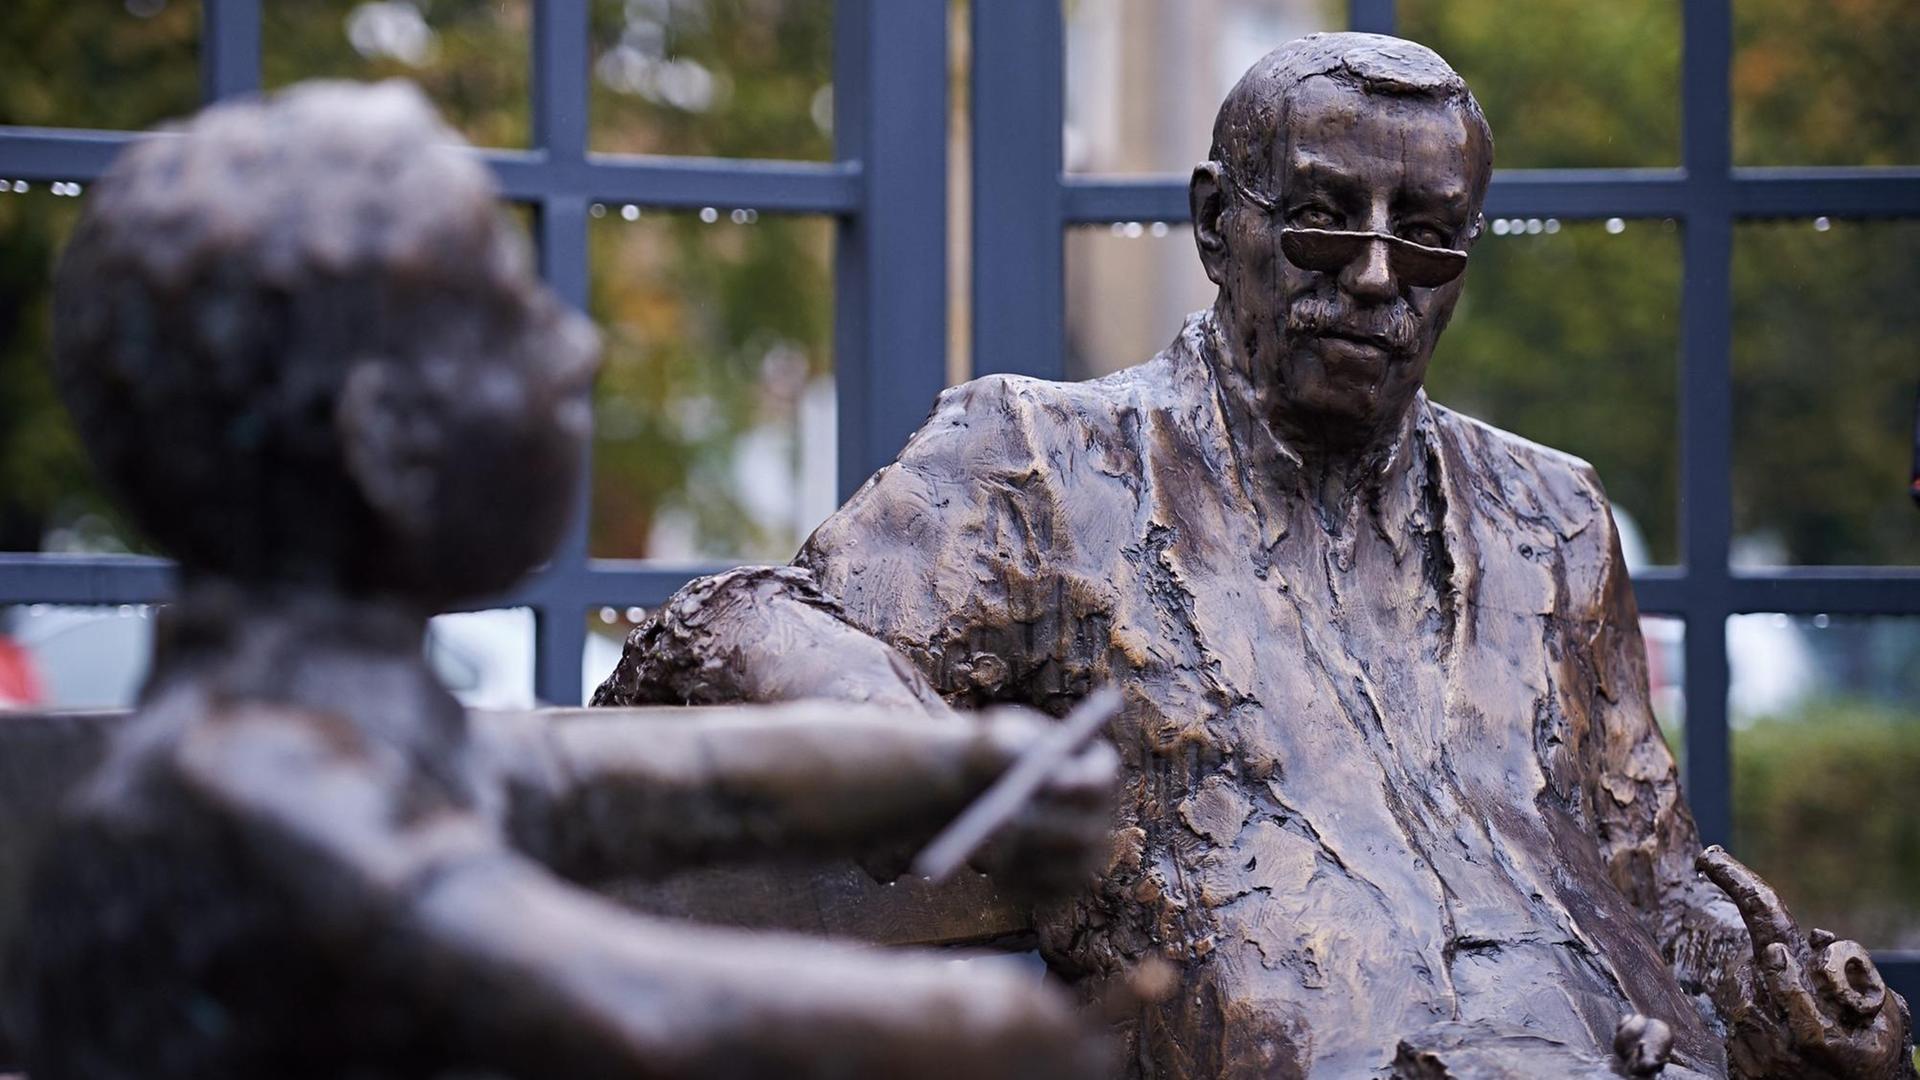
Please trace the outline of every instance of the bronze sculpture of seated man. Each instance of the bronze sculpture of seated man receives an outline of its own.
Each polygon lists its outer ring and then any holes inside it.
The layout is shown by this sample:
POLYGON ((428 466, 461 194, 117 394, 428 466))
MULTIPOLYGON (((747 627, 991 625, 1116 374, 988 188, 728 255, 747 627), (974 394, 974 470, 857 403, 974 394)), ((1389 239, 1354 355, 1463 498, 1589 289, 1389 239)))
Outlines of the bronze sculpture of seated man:
POLYGON ((1124 1023, 1131 1073, 1151 1077, 1565 1076, 1912 1077, 1908 1013, 1857 944, 1798 929, 1767 887, 1723 852, 1703 850, 1652 713, 1634 599, 1606 499, 1591 467, 1429 402, 1421 382, 1459 295, 1492 170, 1492 135, 1466 84, 1431 50, 1389 37, 1333 33, 1290 42, 1258 62, 1228 95, 1190 189, 1197 248, 1219 296, 1149 362, 1082 385, 990 376, 946 392, 907 448, 812 536, 789 569, 745 570, 696 584, 634 633, 598 704, 848 697, 912 703, 930 688, 956 706, 1016 701, 1057 711, 1102 682, 1124 687, 1129 703, 1114 731, 1125 764, 1120 829, 1111 865, 1082 897, 1035 911, 1046 959, 1090 995, 1147 957, 1177 966, 1178 990, 1124 1023), (795 656, 860 657, 827 671, 795 656))
MULTIPOLYGON (((916 955, 641 918, 555 875, 648 874, 739 853, 856 854, 926 839, 1046 727, 1016 714, 930 725, 836 705, 693 716, 475 723, 433 678, 421 653, 429 613, 504 590, 550 551, 572 504, 599 344, 592 327, 540 286, 487 173, 408 85, 319 84, 207 111, 179 132, 135 142, 96 184, 56 279, 57 378, 100 472, 151 539, 180 560, 182 579, 138 710, 45 849, 16 966, 18 1015, 34 1080, 191 1080, 364 1077, 1097 1076, 1104 1058, 1063 996, 1035 980, 916 955)), ((1086 863, 1104 842, 1114 758, 1103 744, 1075 757, 1008 842, 1086 863)))

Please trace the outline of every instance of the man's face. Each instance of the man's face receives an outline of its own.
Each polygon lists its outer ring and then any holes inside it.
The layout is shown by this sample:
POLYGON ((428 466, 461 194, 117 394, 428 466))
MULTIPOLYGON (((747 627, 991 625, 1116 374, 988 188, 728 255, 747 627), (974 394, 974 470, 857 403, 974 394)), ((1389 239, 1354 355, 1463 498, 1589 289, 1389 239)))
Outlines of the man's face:
POLYGON ((1362 437, 1402 417, 1423 380, 1435 344, 1459 296, 1464 277, 1428 286, 1408 280, 1386 240, 1356 244, 1351 260, 1311 269, 1293 263, 1282 250, 1282 231, 1289 228, 1384 233, 1430 248, 1467 248, 1478 209, 1473 204, 1477 136, 1459 110, 1439 103, 1360 92, 1319 76, 1294 88, 1286 127, 1272 149, 1271 182, 1228 176, 1220 232, 1226 248, 1215 275, 1226 294, 1230 326, 1279 418, 1335 439, 1362 437))

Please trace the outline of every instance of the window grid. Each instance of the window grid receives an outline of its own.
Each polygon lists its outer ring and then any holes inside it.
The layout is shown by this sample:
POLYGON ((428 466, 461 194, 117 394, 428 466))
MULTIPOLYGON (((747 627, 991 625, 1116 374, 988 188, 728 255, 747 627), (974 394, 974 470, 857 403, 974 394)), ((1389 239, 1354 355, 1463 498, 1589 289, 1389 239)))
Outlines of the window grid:
MULTIPOLYGON (((1683 567, 1648 570, 1633 579, 1642 611, 1685 620, 1685 789, 1705 841, 1729 843, 1733 829, 1725 620, 1735 614, 1920 615, 1920 568, 1804 568, 1751 573, 1731 570, 1731 244, 1736 220, 1772 217, 1920 218, 1920 168, 1734 168, 1731 159, 1731 0, 1688 0, 1683 6, 1683 165, 1676 169, 1496 170, 1485 209, 1490 217, 1675 217, 1684 229, 1680 380, 1680 522, 1683 567)), ((1186 176, 1067 174, 1063 163, 1064 21, 1061 3, 1030 0, 973 0, 973 325, 977 373, 1010 372, 1057 379, 1065 376, 1064 230, 1069 226, 1130 221, 1189 221, 1186 176)), ((1397 25, 1395 0, 1348 0, 1351 29, 1392 34, 1397 25)), ((1920 950, 1879 955, 1885 977, 1912 1000, 1920 1000, 1920 950)))
MULTIPOLYGON (((533 133, 529 150, 474 150, 493 171, 505 197, 535 207, 535 241, 542 275, 563 299, 584 311, 588 293, 587 209, 596 200, 671 210, 719 206, 836 217, 835 349, 840 492, 844 496, 895 454, 945 383, 946 303, 947 6, 945 0, 834 0, 835 160, 826 163, 596 154, 588 151, 588 0, 535 0, 531 56, 533 133)), ((595 607, 657 606, 685 581, 719 566, 659 568, 637 560, 593 560, 587 546, 590 483, 583 483, 571 526, 549 564, 510 594, 474 603, 473 608, 525 606, 536 614, 535 691, 541 701, 578 704, 588 611, 595 607)), ((163 602, 173 586, 170 563, 147 557, 0 553, 0 603, 116 604, 163 602)), ((36 182, 94 180, 135 133, 0 126, 0 174, 36 182)), ((257 92, 261 83, 261 0, 204 0, 201 55, 203 98, 210 102, 257 92)))

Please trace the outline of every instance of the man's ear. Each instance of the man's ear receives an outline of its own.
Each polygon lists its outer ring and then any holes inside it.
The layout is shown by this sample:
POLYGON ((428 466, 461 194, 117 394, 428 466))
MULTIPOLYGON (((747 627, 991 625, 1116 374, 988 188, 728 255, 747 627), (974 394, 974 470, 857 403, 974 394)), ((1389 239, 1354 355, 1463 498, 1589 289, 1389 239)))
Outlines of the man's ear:
POLYGON ((382 358, 357 360, 345 380, 334 417, 347 471, 364 500, 385 524, 406 536, 422 536, 433 519, 441 432, 428 411, 420 406, 410 375, 382 358))
POLYGON ((1189 198, 1195 238, 1201 260, 1208 277, 1217 285, 1223 285, 1226 244, 1221 232, 1221 220, 1225 207, 1221 164, 1215 161, 1206 161, 1195 167, 1190 183, 1189 198))

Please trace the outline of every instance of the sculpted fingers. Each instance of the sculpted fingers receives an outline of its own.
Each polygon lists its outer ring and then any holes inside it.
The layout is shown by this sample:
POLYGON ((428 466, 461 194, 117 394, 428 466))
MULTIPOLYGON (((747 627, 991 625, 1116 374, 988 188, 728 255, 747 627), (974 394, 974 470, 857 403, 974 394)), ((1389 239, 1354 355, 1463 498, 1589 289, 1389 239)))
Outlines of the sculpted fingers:
POLYGON ((1761 1068, 1744 1070, 1749 1075, 1884 1077, 1898 1076, 1907 1052, 1908 1024, 1903 1008, 1884 1008, 1889 996, 1882 978, 1862 946, 1817 929, 1802 941, 1797 926, 1773 890, 1750 870, 1715 845, 1699 855, 1695 865, 1732 899, 1749 931, 1754 946, 1756 986, 1766 1005, 1757 1014, 1770 1019, 1757 1025, 1758 1041, 1746 1045, 1761 1068))
POLYGON ((1802 1047, 1818 1047, 1826 1042, 1826 1021, 1806 982, 1802 969, 1786 945, 1776 942, 1766 946, 1760 958, 1761 976, 1773 1001, 1784 1010, 1789 1030, 1795 1043, 1802 1047))
POLYGON ((1756 958, 1762 959, 1770 946, 1778 944, 1796 953, 1804 949, 1796 924, 1772 888, 1718 845, 1711 845, 1697 857, 1695 866, 1729 896, 1738 909, 1750 933, 1756 958))
POLYGON ((1855 941, 1835 941, 1822 949, 1814 962, 1813 981, 1823 997, 1837 1008, 1845 1018, 1857 1025, 1863 1025, 1879 1013, 1885 1003, 1886 986, 1866 950, 1855 941))

